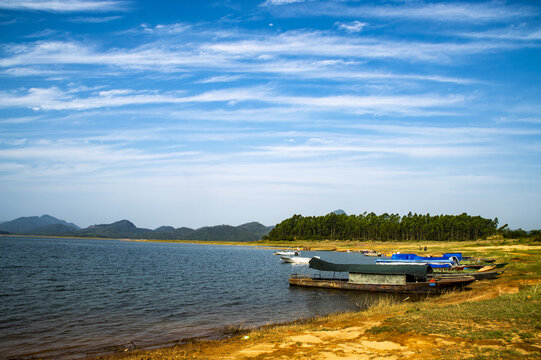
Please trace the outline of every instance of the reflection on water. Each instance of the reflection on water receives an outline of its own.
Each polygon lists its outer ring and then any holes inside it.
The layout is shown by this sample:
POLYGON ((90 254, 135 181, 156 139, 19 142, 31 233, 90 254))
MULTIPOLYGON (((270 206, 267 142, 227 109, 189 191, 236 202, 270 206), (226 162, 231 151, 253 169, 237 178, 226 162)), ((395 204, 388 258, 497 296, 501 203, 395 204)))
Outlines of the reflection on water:
MULTIPOLYGON (((228 324, 248 327, 283 322, 364 307, 383 295, 325 289, 289 288, 288 279, 290 272, 308 272, 307 268, 280 263, 273 250, 250 247, 188 244, 132 242, 108 240, 0 237, 0 298, 2 305, 0 316, 0 357, 8 358, 37 352, 39 356, 75 357, 102 351, 116 351, 122 343, 138 347, 172 342, 191 337, 217 337, 228 324)), ((341 254, 329 252, 303 252, 303 256, 310 257, 316 255, 328 261, 350 262, 373 261, 358 254, 341 254)))

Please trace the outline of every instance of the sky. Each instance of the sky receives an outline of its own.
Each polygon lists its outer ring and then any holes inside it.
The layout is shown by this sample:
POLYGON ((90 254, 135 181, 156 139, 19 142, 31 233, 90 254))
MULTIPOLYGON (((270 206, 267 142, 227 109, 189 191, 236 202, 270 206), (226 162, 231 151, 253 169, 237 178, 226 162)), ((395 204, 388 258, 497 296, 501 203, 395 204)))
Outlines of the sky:
POLYGON ((272 226, 295 214, 319 216, 341 208, 349 214, 377 213, 467 214, 499 219, 499 224, 528 230, 541 228, 541 4, 536 1, 424 1, 262 0, 256 1, 0 0, 0 220, 47 214, 84 226, 128 219, 140 227, 153 228, 163 225, 197 227, 222 224, 239 225, 253 220, 272 226))

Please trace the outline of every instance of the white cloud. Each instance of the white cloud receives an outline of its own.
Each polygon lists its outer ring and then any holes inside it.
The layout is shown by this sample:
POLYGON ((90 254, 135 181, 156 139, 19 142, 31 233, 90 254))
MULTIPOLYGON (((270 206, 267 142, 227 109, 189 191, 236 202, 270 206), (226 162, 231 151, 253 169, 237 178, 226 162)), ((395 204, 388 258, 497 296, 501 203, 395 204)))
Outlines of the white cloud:
POLYGON ((339 36, 332 36, 322 32, 297 31, 284 33, 277 36, 270 36, 258 39, 242 40, 216 43, 212 44, 202 44, 201 48, 218 54, 246 58, 264 55, 293 56, 318 56, 363 59, 398 59, 410 62, 449 62, 452 57, 493 51, 497 50, 518 48, 519 44, 508 42, 501 42, 481 41, 465 43, 451 42, 428 42, 414 41, 384 40, 373 38, 355 38, 339 36))
POLYGON ((0 9, 11 10, 34 11, 59 12, 81 12, 86 11, 91 12, 112 11, 123 10, 126 6, 124 1, 76 0, 4 0, 0 2, 0 9))
POLYGON ((105 16, 103 17, 76 17, 69 20, 76 23, 104 23, 120 19, 123 17, 121 16, 105 16))
POLYGON ((143 27, 144 31, 149 32, 161 34, 166 34, 171 35, 180 34, 184 33, 192 28, 192 26, 187 24, 179 23, 173 24, 159 24, 154 27, 150 27, 145 24, 140 25, 143 27))
POLYGON ((517 28, 511 27, 513 28, 497 29, 488 31, 478 32, 467 32, 457 33, 457 35, 466 37, 475 38, 489 39, 510 40, 533 41, 537 41, 541 40, 541 29, 527 29, 517 28))
POLYGON ((362 12, 369 16, 388 17, 402 17, 407 18, 432 20, 440 22, 456 21, 457 22, 468 22, 479 21, 483 22, 500 21, 506 19, 529 17, 535 16, 537 12, 534 8, 509 5, 500 2, 490 1, 483 3, 438 3, 415 5, 405 5, 393 7, 389 6, 360 8, 362 12))
POLYGON ((335 24, 339 29, 344 30, 350 33, 354 33, 362 31, 364 27, 365 27, 369 24, 355 20, 355 21, 348 23, 337 23, 335 24))
POLYGON ((207 78, 197 81, 197 83, 210 83, 229 82, 233 82, 238 80, 242 78, 242 76, 238 75, 223 75, 219 76, 216 76, 207 78))
POLYGON ((65 166, 67 170, 74 165, 74 167, 91 166, 92 170, 108 168, 112 166, 129 167, 136 165, 139 167, 143 167, 151 163, 156 167, 165 162, 172 160, 180 161, 198 154, 199 153, 194 151, 153 153, 129 148, 120 149, 114 146, 87 144, 83 142, 73 144, 58 142, 48 142, 41 144, 37 143, 11 148, 0 149, 0 157, 6 161, 11 162, 19 161, 31 164, 35 167, 44 168, 48 167, 52 164, 56 164, 65 166))
POLYGON ((274 6, 285 5, 295 3, 299 3, 307 1, 305 0, 266 0, 264 4, 263 2, 263 6, 274 6))
POLYGON ((40 120, 42 118, 39 116, 24 116, 22 117, 16 117, 0 119, 0 124, 21 124, 33 122, 40 120))
POLYGON ((458 104, 464 101, 464 97, 456 95, 450 96, 443 96, 428 94, 420 94, 385 96, 358 96, 350 95, 328 96, 287 96, 278 94, 273 90, 262 87, 234 88, 219 90, 214 90, 194 95, 182 95, 178 93, 165 93, 161 94, 154 91, 133 91, 125 89, 117 89, 100 91, 97 96, 77 97, 72 93, 65 92, 56 87, 51 88, 31 88, 25 93, 0 93, 0 107, 9 108, 25 107, 37 110, 82 110, 133 105, 204 103, 219 102, 234 103, 246 101, 254 101, 278 105, 285 105, 326 109, 339 109, 344 112, 383 114, 391 113, 400 114, 406 114, 411 111, 445 107, 458 104))
POLYGON ((413 2, 406 2, 396 5, 383 5, 375 6, 362 4, 357 6, 349 5, 345 2, 337 1, 323 1, 319 2, 313 2, 287 9, 277 14, 284 16, 313 16, 379 18, 395 18, 407 20, 421 20, 438 22, 481 23, 487 23, 534 17, 539 13, 537 8, 506 3, 498 1, 490 1, 478 3, 456 2, 439 3, 413 2))
POLYGON ((25 38, 43 38, 50 37, 57 34, 58 32, 57 30, 49 29, 46 29, 39 31, 25 36, 25 38))
MULTIPOLYGON (((353 38, 346 36, 338 36, 316 31, 296 31, 277 34, 268 34, 239 40, 235 35, 212 42, 208 41, 208 37, 186 43, 175 40, 144 44, 134 48, 117 48, 101 50, 96 45, 65 41, 39 41, 31 43, 4 46, 5 56, 0 59, 0 67, 9 68, 27 68, 31 66, 54 66, 54 70, 59 71, 58 66, 80 65, 93 66, 113 66, 121 70, 130 71, 184 72, 193 69, 239 72, 263 72, 269 69, 276 73, 284 74, 298 72, 308 65, 315 68, 317 64, 336 71, 353 70, 358 72, 363 60, 381 60, 396 59, 408 62, 446 63, 461 56, 519 48, 524 45, 514 41, 488 40, 465 42, 437 42, 439 43, 384 40, 373 38, 353 38)), ((314 74, 321 73, 315 69, 314 74)), ((9 70, 15 75, 15 70, 9 70)), ((85 72, 89 77, 91 72, 85 72)))
POLYGON ((24 67, 13 67, 7 68, 1 72, 7 76, 22 77, 31 76, 52 77, 61 77, 68 76, 74 72, 67 70, 62 70, 40 67, 22 66, 24 67))

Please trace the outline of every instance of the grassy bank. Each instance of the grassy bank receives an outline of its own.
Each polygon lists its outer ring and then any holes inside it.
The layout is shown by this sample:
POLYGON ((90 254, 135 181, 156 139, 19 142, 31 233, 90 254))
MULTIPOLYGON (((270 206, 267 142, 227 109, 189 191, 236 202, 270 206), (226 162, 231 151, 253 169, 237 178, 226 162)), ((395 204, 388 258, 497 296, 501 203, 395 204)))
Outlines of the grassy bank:
MULTIPOLYGON (((498 262, 508 262, 503 275, 499 279, 475 282, 467 291, 454 292, 416 302, 393 303, 389 300, 384 300, 366 311, 340 314, 283 325, 270 326, 259 329, 230 328, 227 334, 233 337, 223 340, 180 343, 173 347, 150 350, 133 350, 101 357, 103 359, 273 359, 277 358, 302 359, 380 358, 399 359, 469 358, 474 359, 494 359, 541 358, 541 319, 540 315, 541 285, 541 245, 534 243, 496 239, 486 241, 451 243, 368 243, 356 244, 350 243, 322 242, 311 246, 354 250, 367 248, 382 252, 419 252, 419 246, 427 246, 429 253, 460 251, 467 255, 496 258, 498 262)), ((304 243, 266 244, 273 247, 307 247, 304 243)))

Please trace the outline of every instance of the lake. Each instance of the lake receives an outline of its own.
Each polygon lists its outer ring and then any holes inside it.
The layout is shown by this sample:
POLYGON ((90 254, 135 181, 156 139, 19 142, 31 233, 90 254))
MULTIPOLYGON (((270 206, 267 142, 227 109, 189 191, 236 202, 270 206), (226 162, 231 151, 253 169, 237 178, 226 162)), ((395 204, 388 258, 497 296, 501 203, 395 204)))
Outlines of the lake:
MULTIPOLYGON (((279 257, 272 255, 275 250, 246 246, 229 246, 174 243, 157 243, 111 240, 17 237, 0 237, 0 358, 35 356, 44 357, 72 358, 121 350, 127 346, 147 347, 171 344, 193 337, 214 338, 222 336, 229 325, 248 327, 284 322, 365 307, 382 295, 323 289, 289 288, 288 275, 293 272, 309 272, 308 267, 281 263, 279 257)), ((317 255, 326 260, 338 262, 370 262, 374 260, 360 254, 306 251, 301 254, 308 257, 317 255)))

